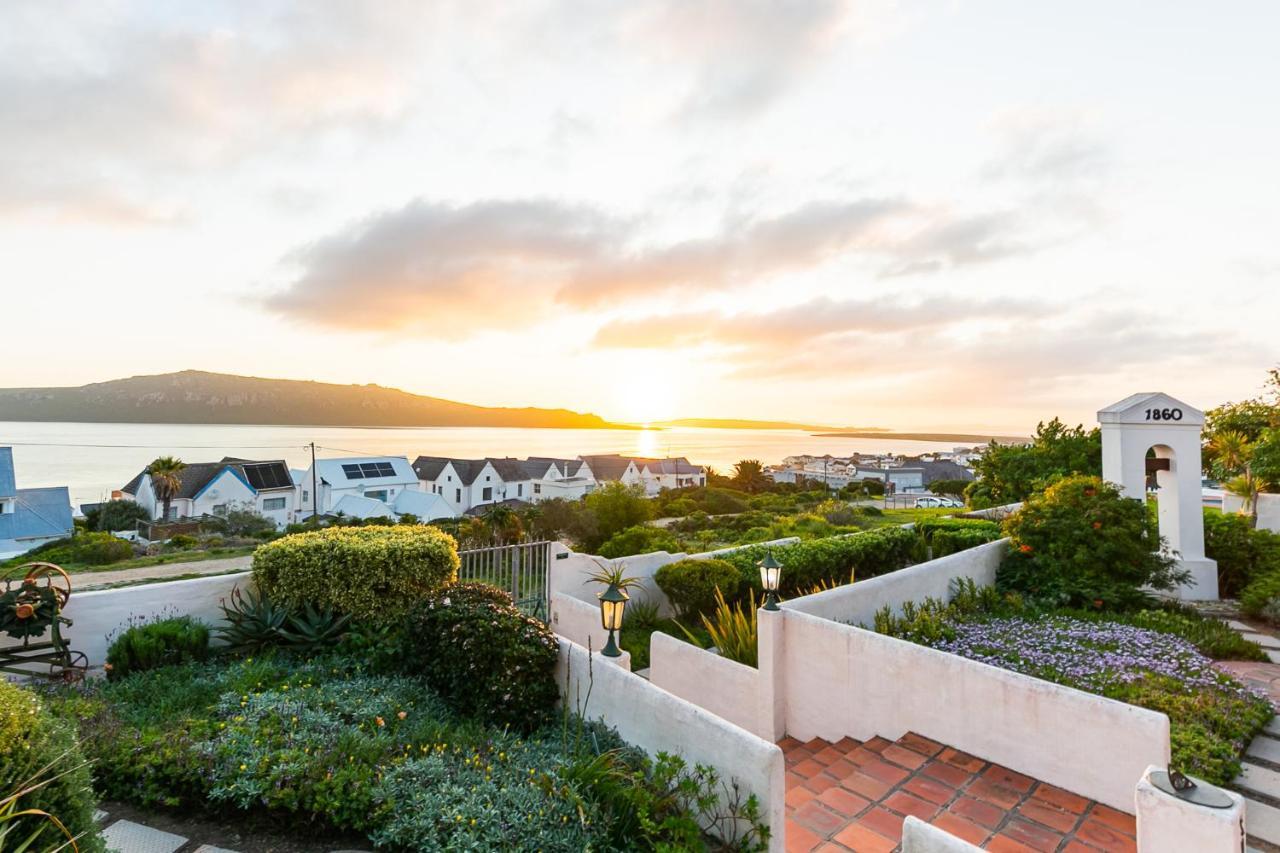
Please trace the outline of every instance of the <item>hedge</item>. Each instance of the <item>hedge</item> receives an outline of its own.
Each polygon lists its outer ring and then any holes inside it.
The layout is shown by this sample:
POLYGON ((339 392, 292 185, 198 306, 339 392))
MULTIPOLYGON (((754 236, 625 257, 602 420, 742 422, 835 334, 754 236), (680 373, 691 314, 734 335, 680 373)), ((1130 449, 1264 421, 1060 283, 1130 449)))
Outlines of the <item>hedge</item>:
POLYGON ((653 578, 682 618, 693 618, 696 624, 697 617, 714 612, 717 606, 716 590, 730 603, 737 599, 742 580, 738 567, 727 561, 718 559, 687 559, 660 566, 653 578))
MULTIPOLYGON (((56 817, 73 836, 79 835, 76 844, 81 853, 98 853, 105 848, 93 816, 97 804, 91 786, 90 771, 77 742, 73 723, 53 717, 43 706, 39 697, 0 678, 0 798, 8 797, 32 780, 49 782, 45 786, 18 799, 18 809, 40 809, 56 817)), ((67 839, 56 827, 47 823, 34 849, 54 849, 67 839)), ((41 820, 33 816, 17 824, 17 841, 24 840, 41 825, 41 820)))
POLYGON ((1280 535, 1264 529, 1255 529, 1250 526, 1250 520, 1245 516, 1206 509, 1204 513, 1205 554, 1218 563, 1219 593, 1224 598, 1236 597, 1254 580, 1271 573, 1280 571, 1280 535))
POLYGON ((112 679, 122 678, 132 673, 167 666, 206 660, 209 656, 209 628, 191 616, 180 616, 132 625, 111 643, 106 658, 108 677, 112 679))
POLYGON ((320 610, 331 607, 335 613, 348 614, 357 619, 384 623, 399 620, 434 589, 455 580, 460 563, 455 540, 435 527, 420 525, 400 525, 396 526, 338 527, 290 535, 261 546, 254 552, 253 575, 260 591, 273 601, 296 610, 309 604, 320 610))
POLYGON ((778 546, 754 546, 725 554, 722 558, 737 567, 744 579, 744 585, 758 592, 762 589, 757 564, 770 551, 783 567, 780 584, 784 596, 807 592, 821 584, 845 584, 856 578, 875 577, 910 565, 920 535, 908 527, 891 527, 844 536, 831 537, 778 546))

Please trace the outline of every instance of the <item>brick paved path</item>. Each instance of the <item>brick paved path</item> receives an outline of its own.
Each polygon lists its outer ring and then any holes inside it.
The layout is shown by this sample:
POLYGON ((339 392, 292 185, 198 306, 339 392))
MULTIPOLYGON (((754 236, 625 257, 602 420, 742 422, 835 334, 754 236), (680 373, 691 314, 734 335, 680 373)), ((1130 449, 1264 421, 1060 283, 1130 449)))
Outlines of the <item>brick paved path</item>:
POLYGON ((863 743, 847 738, 833 744, 818 738, 805 743, 789 737, 780 741, 786 760, 787 851, 886 853, 898 847, 906 814, 915 816, 985 849, 1010 853, 1025 851, 1068 851, 1074 853, 1135 850, 1135 820, 1129 815, 909 732, 895 743, 879 737, 863 743))

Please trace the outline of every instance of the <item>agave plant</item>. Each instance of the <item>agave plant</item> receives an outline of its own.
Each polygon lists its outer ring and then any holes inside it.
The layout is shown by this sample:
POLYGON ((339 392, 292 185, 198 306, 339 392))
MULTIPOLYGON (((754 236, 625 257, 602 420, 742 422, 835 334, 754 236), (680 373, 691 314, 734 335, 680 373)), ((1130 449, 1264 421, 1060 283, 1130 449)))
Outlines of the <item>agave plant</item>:
POLYGON ((336 614, 330 605, 319 611, 309 602, 301 613, 290 614, 287 619, 288 628, 282 627, 278 629, 279 636, 290 645, 298 648, 305 652, 315 652, 336 645, 340 639, 350 618, 349 614, 336 614))
POLYGON ((225 599, 220 603, 227 624, 217 629, 218 636, 234 651, 254 652, 281 642, 281 630, 289 619, 288 611, 272 602, 252 589, 243 594, 237 585, 232 591, 229 604, 225 599))
POLYGON ((625 575, 625 567, 618 565, 609 565, 598 559, 592 558, 599 569, 588 577, 588 582, 593 582, 607 587, 613 586, 622 591, 643 587, 643 582, 641 578, 625 575))

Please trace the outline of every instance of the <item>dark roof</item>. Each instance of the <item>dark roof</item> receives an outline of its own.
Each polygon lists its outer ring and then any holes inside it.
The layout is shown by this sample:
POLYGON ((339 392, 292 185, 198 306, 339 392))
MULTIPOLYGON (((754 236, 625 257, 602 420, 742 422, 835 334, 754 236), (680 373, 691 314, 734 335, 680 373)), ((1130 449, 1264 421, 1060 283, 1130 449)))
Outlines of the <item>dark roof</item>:
POLYGON ((619 480, 632 460, 617 454, 603 454, 599 455, 586 455, 580 457, 591 469, 596 479, 601 481, 612 480, 619 480))
POLYGON ((501 478, 505 481, 510 482, 529 479, 520 460, 513 458, 489 458, 485 461, 490 463, 501 478))
POLYGON ((911 467, 923 469, 923 484, 927 485, 936 480, 958 480, 971 481, 976 479, 970 470, 959 464, 949 460, 935 461, 922 461, 918 459, 904 460, 909 462, 911 467))
MULTIPOLYGON (((287 465, 283 460, 257 461, 227 457, 218 462, 188 463, 178 474, 180 485, 173 498, 178 499, 192 499, 211 481, 226 468, 233 468, 256 491, 262 491, 287 488, 292 489, 294 485, 287 465)), ((121 489, 124 493, 135 495, 146 472, 145 468, 121 489)))
POLYGON ((638 458, 634 460, 638 468, 648 468, 652 473, 673 474, 699 474, 703 472, 702 466, 694 466, 684 457, 676 458, 654 459, 644 459, 638 458))
POLYGON ((523 500, 512 498, 496 502, 491 502, 477 505, 467 510, 464 514, 468 516, 483 516, 486 511, 492 507, 498 505, 507 506, 515 510, 530 506, 528 502, 523 500))
POLYGON ((445 457, 425 456, 419 456, 413 463, 412 467, 420 479, 434 482, 451 460, 445 457))
POLYGON ((562 477, 570 477, 577 476, 586 463, 581 459, 569 459, 550 457, 529 457, 528 461, 524 464, 526 472, 539 477, 543 476, 550 467, 555 467, 562 477))

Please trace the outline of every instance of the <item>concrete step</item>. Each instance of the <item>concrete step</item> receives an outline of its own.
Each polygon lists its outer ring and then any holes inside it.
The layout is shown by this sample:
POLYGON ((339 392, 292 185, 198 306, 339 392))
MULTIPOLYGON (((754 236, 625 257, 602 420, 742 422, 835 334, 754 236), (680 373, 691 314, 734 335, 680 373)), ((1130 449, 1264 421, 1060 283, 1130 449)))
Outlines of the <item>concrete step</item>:
POLYGON ((1227 626, 1239 632, 1246 633, 1250 633, 1256 631, 1253 627, 1237 620, 1227 620, 1227 626))
POLYGON ((1280 650, 1280 639, 1269 635, 1256 633, 1245 633, 1241 632, 1241 637, 1246 640, 1257 643, 1265 649, 1272 650, 1280 650))
POLYGON ((1246 752, 1247 757, 1255 758, 1273 764, 1280 765, 1280 740, 1269 737, 1256 737, 1250 744, 1246 752))
POLYGON ((1280 663, 1280 651, 1269 649, 1264 649, 1265 652, 1268 658, 1271 663, 1280 663))
POLYGON ((1245 760, 1242 764, 1242 770, 1232 782, 1231 786, 1247 794, 1254 794, 1266 800, 1280 802, 1280 772, 1275 771, 1250 762, 1245 760))
POLYGON ((155 829, 141 824, 126 820, 118 820, 106 828, 102 833, 108 850, 118 853, 175 853, 189 841, 185 837, 155 829))
POLYGON ((1275 845, 1280 845, 1280 809, 1253 799, 1246 798, 1245 807, 1245 814, 1246 832, 1250 841, 1255 843, 1260 842, 1275 845))
POLYGON ((1263 730, 1265 734, 1275 737, 1280 738, 1280 716, 1277 716, 1267 723, 1263 730))

